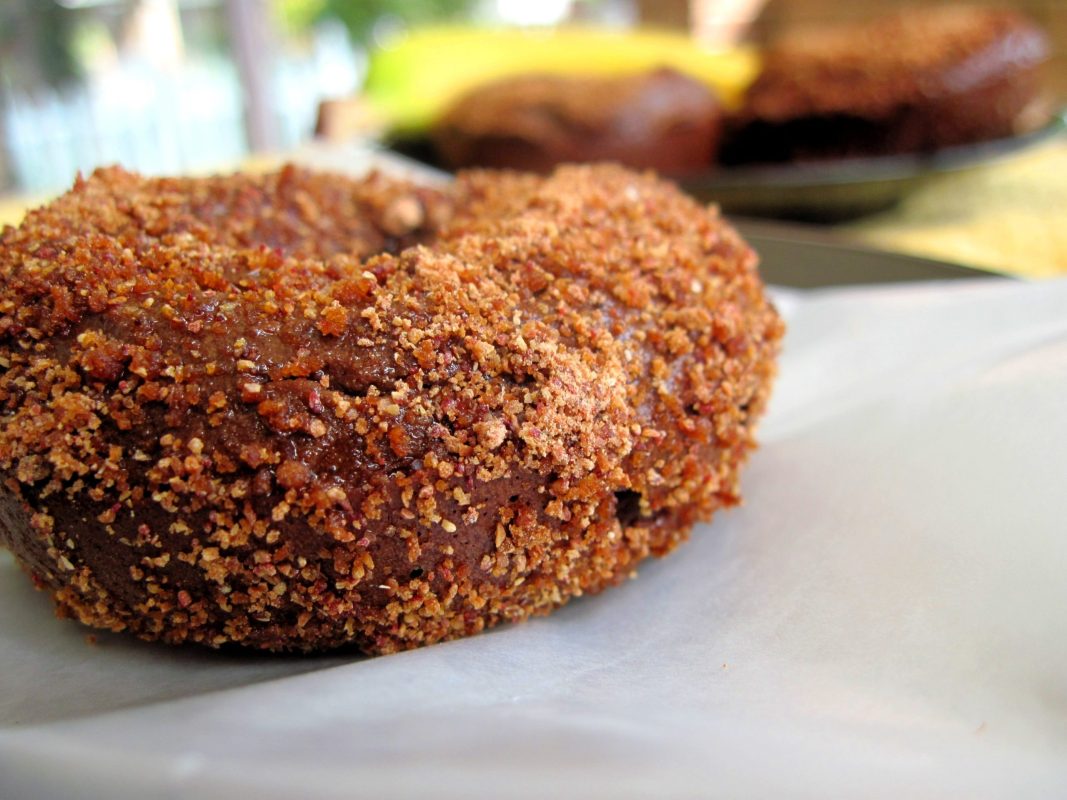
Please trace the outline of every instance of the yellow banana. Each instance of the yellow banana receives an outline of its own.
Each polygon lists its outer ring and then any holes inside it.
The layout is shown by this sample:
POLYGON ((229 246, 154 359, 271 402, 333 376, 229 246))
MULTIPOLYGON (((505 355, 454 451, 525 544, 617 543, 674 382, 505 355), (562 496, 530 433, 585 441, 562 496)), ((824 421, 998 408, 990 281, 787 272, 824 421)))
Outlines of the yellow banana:
POLYGON ((625 74, 667 65, 707 82, 727 106, 734 106, 759 69, 758 56, 754 48, 706 49, 682 34, 659 31, 620 32, 580 28, 566 28, 549 30, 487 29, 456 27, 435 27, 412 31, 394 44, 372 53, 364 94, 385 125, 397 132, 415 133, 428 127, 441 111, 460 94, 481 83, 519 73, 534 72, 572 74, 625 74))

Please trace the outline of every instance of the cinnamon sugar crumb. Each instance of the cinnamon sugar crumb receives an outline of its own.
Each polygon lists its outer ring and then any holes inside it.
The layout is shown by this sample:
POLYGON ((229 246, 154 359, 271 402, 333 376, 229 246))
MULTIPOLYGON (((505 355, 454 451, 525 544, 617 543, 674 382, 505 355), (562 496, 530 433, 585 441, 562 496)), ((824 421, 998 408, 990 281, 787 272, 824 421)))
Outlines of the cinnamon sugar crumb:
POLYGON ((627 578, 641 559, 673 550, 695 522, 739 500, 738 469, 754 445, 753 426, 766 402, 782 325, 763 292, 752 250, 717 216, 661 181, 613 167, 565 167, 549 178, 477 172, 443 191, 373 175, 358 181, 287 167, 273 175, 151 180, 117 169, 101 170, 0 236, 0 504, 18 524, 0 530, 0 539, 35 569, 63 612, 97 628, 130 631, 145 639, 314 651, 354 642, 368 652, 387 652, 465 635, 539 613, 627 578))

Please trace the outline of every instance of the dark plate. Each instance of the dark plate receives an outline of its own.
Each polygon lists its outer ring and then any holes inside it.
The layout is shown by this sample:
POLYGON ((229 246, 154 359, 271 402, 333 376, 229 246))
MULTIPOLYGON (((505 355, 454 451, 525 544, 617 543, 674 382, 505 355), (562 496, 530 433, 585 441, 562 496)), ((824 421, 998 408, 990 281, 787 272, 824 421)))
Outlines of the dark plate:
MULTIPOLYGON (((680 176, 670 176, 689 193, 701 200, 717 202, 726 213, 823 222, 839 221, 859 217, 891 206, 926 181, 937 176, 973 169, 1011 156, 1062 134, 1067 128, 1067 110, 1061 110, 1044 126, 1034 131, 1009 138, 944 149, 933 153, 846 159, 816 163, 724 168, 680 176)), ((386 143, 393 151, 435 167, 439 167, 432 147, 426 139, 397 139, 386 143)))
POLYGON ((844 242, 831 235, 810 227, 757 220, 731 219, 736 227, 760 255, 760 271, 767 284, 799 288, 978 278, 1006 278, 999 274, 935 260, 884 251, 844 242))
POLYGON ((816 163, 774 165, 730 168, 677 178, 680 185, 698 199, 717 202, 726 213, 820 221, 838 221, 857 217, 890 207, 930 178, 977 168, 1018 153, 1062 134, 1067 128, 1067 110, 1060 110, 1044 127, 1014 137, 943 149, 932 153, 845 159, 816 163))

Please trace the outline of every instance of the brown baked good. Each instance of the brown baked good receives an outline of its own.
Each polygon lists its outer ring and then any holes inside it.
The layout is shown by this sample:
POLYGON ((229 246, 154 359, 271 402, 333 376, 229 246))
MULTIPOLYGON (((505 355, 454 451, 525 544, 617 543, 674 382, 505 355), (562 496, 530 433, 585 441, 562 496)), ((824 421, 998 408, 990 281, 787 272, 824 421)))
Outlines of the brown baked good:
POLYGON ((765 405, 782 326, 762 289, 753 253, 729 226, 668 184, 614 167, 562 169, 550 177, 472 172, 441 192, 375 176, 357 181, 288 167, 275 174, 204 179, 147 179, 115 168, 98 172, 0 238, 0 538, 66 614, 94 626, 166 641, 312 651, 352 643, 369 652, 386 652, 477 632, 487 625, 540 613, 624 579, 649 554, 662 555, 684 539, 693 523, 738 500, 738 468, 753 445, 753 425, 765 405))
POLYGON ((731 121, 721 161, 731 164, 912 153, 1009 136, 1048 117, 1042 101, 1040 70, 1049 50, 1044 32, 1016 11, 966 6, 912 7, 868 22, 792 31, 768 49, 762 71, 747 93, 741 110, 731 121))
POLYGON ((522 75, 503 79, 475 89, 453 104, 435 125, 431 136, 442 163, 452 169, 476 166, 547 172, 561 163, 607 161, 669 173, 682 173, 707 168, 715 158, 722 127, 722 109, 712 90, 700 81, 667 68, 639 74, 623 76, 522 75))

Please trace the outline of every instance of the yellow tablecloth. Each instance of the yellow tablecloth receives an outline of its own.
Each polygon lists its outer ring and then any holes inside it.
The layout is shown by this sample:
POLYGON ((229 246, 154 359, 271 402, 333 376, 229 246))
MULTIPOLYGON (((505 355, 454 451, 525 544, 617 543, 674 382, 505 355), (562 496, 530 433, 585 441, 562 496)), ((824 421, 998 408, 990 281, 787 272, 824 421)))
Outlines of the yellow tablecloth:
POLYGON ((1067 274, 1067 140, 1062 139, 976 170, 937 178, 906 198, 898 207, 837 228, 841 234, 880 247, 1031 277, 1048 277, 1067 274))
POLYGON ((13 225, 18 224, 27 208, 37 205, 39 201, 34 201, 26 198, 15 196, 9 196, 5 197, 0 197, 0 226, 9 224, 13 225))
MULTIPOLYGON (((893 209, 832 229, 842 236, 885 249, 911 253, 1034 278, 1067 275, 1067 140, 1059 139, 1041 147, 971 171, 934 178, 893 209)), ((43 198, 13 198, 0 198, 0 224, 17 224, 27 208, 42 202, 43 198)), ((264 159, 250 159, 248 167, 261 169, 264 159)))

